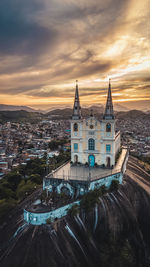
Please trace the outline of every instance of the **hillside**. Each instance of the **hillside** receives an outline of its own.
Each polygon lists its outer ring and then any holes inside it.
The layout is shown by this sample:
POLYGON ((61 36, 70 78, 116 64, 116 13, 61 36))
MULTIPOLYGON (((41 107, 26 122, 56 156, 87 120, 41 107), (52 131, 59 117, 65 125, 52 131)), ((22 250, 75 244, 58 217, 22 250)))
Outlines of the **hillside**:
MULTIPOLYGON (((53 110, 49 112, 46 114, 44 114, 50 117, 50 118, 59 119, 70 119, 72 115, 72 108, 67 108, 63 109, 59 109, 53 110)), ((100 119, 102 116, 103 110, 104 112, 103 106, 92 106, 88 108, 82 108, 82 116, 84 117, 88 117, 90 115, 91 111, 92 109, 92 111, 95 116, 99 116, 100 119)))
POLYGON ((35 122, 39 121, 42 117, 42 114, 41 114, 34 112, 35 113, 31 112, 29 112, 22 110, 18 110, 20 111, 0 111, 0 123, 4 123, 8 121, 13 122, 35 122))
MULTIPOLYGON (((125 111, 115 112, 115 114, 116 118, 123 119, 150 119, 150 113, 146 112, 146 113, 142 111, 138 110, 128 110, 130 111, 125 111)), ((44 114, 50 117, 50 118, 57 119, 70 119, 72 114, 72 109, 70 108, 66 108, 64 109, 59 109, 53 110, 49 112, 46 114, 44 114)), ((82 108, 82 116, 84 117, 88 117, 90 114, 92 108, 93 112, 94 116, 98 118, 98 119, 102 119, 103 114, 104 110, 103 107, 93 106, 92 107, 86 108, 82 108)))
POLYGON ((139 110, 129 110, 131 111, 124 112, 120 112, 116 113, 116 118, 123 119, 130 119, 134 120, 137 119, 141 119, 145 120, 146 118, 146 120, 150 119, 150 113, 146 113, 139 110))
POLYGON ((124 184, 120 186, 119 190, 105 195, 99 199, 99 201, 90 211, 82 210, 78 214, 73 217, 68 215, 61 220, 54 221, 56 223, 39 226, 34 226, 24 223, 22 216, 23 209, 27 203, 31 201, 30 197, 19 205, 17 209, 11 213, 7 221, 0 229, 0 263, 2 267, 9 267, 13 266, 18 267, 47 267, 51 266, 74 267, 78 266, 97 267, 150 267, 150 231, 149 227, 150 221, 150 195, 138 184, 138 180, 142 180, 144 184, 148 183, 148 176, 135 160, 131 158, 130 160, 128 176, 125 177, 124 184), (135 182, 130 177, 130 175, 134 176, 138 173, 139 177, 135 182))
POLYGON ((38 112, 32 108, 31 108, 27 106, 20 106, 12 105, 0 104, 0 111, 11 111, 24 110, 30 112, 38 112))
MULTIPOLYGON (((51 111, 46 114, 41 113, 37 112, 29 112, 24 110, 12 111, 0 111, 0 123, 3 123, 8 121, 17 122, 35 122, 48 117, 49 119, 53 119, 57 120, 61 119, 64 120, 71 119, 72 113, 72 109, 70 108, 66 108, 64 109, 56 109, 51 111)), ((129 110, 131 111, 122 112, 124 111, 119 112, 115 112, 115 117, 119 119, 134 119, 132 120, 138 119, 149 120, 150 118, 150 113, 148 112, 145 113, 141 111, 137 110, 129 110)), ((103 107, 95 106, 93 106, 89 108, 82 108, 82 114, 83 118, 85 118, 89 116, 91 112, 91 108, 93 112, 93 115, 99 119, 102 119, 104 110, 103 111, 103 107)))

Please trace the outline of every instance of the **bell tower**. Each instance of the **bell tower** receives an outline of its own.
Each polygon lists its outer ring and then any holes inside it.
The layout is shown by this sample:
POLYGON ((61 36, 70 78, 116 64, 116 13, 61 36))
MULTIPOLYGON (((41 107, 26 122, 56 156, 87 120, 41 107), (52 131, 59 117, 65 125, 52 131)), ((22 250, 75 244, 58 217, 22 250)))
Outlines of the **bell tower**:
POLYGON ((81 113, 81 109, 79 97, 78 80, 76 80, 76 85, 75 94, 73 110, 71 124, 71 161, 74 163, 80 162, 81 161, 81 157, 80 150, 82 145, 80 141, 81 141, 82 135, 82 127, 81 120, 82 118, 81 113))
POLYGON ((78 84, 78 80, 76 80, 76 87, 75 94, 74 105, 73 109, 72 120, 76 120, 81 119, 81 110, 79 96, 78 84))
POLYGON ((113 120, 114 118, 113 105, 112 100, 111 89, 111 85, 110 80, 109 78, 109 82, 108 91, 107 100, 105 108, 105 112, 103 116, 103 119, 106 120, 111 120, 109 119, 113 120))
POLYGON ((104 115, 103 116, 102 126, 103 130, 103 151, 104 159, 103 163, 106 167, 110 168, 110 167, 115 165, 115 119, 114 115, 112 98, 111 89, 111 83, 109 78, 109 81, 107 97, 104 115))

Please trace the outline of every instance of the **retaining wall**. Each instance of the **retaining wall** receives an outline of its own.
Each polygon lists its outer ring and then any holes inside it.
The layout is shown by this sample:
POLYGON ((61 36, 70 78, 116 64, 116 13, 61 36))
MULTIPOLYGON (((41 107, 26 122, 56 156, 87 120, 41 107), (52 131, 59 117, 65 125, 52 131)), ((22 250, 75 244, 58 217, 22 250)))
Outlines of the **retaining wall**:
POLYGON ((51 221, 53 221, 57 218, 60 218, 66 216, 68 211, 72 206, 76 204, 79 205, 80 201, 76 201, 74 202, 69 204, 55 210, 49 212, 43 213, 38 213, 30 212, 26 210, 24 210, 24 220, 28 223, 34 225, 39 225, 46 224, 46 221, 49 217, 51 221))

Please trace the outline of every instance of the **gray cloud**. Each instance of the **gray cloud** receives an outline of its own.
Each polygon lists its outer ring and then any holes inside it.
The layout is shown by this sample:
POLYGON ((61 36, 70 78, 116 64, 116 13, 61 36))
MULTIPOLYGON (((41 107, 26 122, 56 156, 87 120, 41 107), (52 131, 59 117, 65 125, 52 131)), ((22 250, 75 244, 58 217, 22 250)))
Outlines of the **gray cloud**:
MULTIPOLYGON (((48 29, 37 23, 32 17, 42 6, 42 2, 34 0, 29 1, 29 0, 25 1, 21 0, 20 1, 16 0, 11 1, 9 0, 0 0, 0 30, 1 28, 0 35, 0 55, 28 55, 32 56, 32 60, 34 54, 42 53, 44 49, 53 45, 56 39, 57 33, 52 27, 48 29)), ((25 60, 25 64, 27 63, 25 60)), ((28 59, 30 62, 29 58, 28 59)))

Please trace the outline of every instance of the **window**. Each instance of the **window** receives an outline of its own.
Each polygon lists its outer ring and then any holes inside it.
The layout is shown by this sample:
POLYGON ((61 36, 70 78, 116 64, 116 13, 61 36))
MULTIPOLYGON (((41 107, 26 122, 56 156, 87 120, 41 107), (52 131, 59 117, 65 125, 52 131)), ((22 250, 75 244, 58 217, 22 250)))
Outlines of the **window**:
POLYGON ((111 132, 111 125, 112 124, 108 123, 106 125, 106 132, 111 132))
POLYGON ((106 144, 106 153, 110 153, 111 151, 111 145, 110 144, 106 144))
POLYGON ((78 143, 74 143, 74 151, 78 151, 78 143))
POLYGON ((74 131, 78 131, 78 124, 76 123, 74 123, 74 131))
POLYGON ((91 138, 88 140, 88 150, 95 150, 95 140, 91 138))

